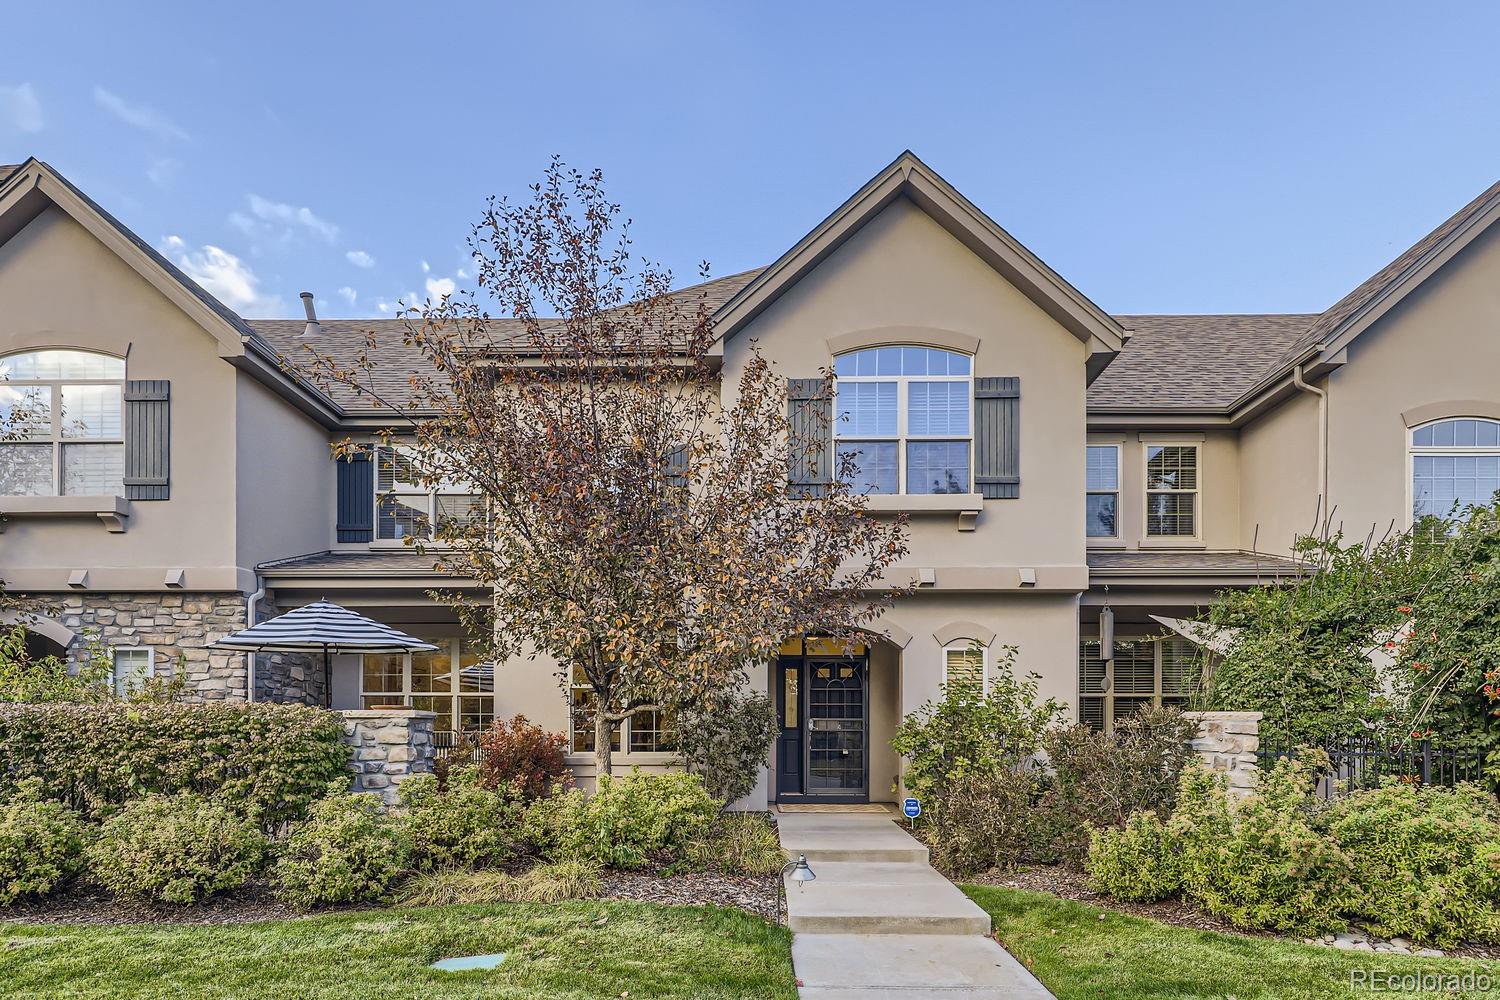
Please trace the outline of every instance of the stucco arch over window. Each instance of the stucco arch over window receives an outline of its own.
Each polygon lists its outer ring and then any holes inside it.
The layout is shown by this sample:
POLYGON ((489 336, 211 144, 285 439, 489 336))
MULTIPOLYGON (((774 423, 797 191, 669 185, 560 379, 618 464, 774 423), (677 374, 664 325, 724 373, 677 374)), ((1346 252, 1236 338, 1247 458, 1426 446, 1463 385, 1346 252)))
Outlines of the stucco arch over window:
POLYGON ((13 611, 0 612, 0 628, 10 628, 17 624, 22 625, 27 632, 54 643, 64 651, 71 647, 77 634, 55 620, 37 615, 13 611))
POLYGON ((934 638, 942 647, 964 640, 974 641, 986 647, 992 644, 996 635, 994 631, 971 621, 959 620, 944 625, 933 633, 934 638))
POLYGON ((1431 516, 1444 517, 1467 508, 1492 502, 1500 486, 1500 420, 1476 416, 1463 416, 1430 421, 1412 429, 1410 440, 1411 511, 1413 520, 1431 516))
POLYGON ((976 623, 968 621, 953 621, 933 632, 934 638, 942 648, 942 683, 946 685, 961 683, 987 690, 991 646, 995 638, 995 632, 976 623))

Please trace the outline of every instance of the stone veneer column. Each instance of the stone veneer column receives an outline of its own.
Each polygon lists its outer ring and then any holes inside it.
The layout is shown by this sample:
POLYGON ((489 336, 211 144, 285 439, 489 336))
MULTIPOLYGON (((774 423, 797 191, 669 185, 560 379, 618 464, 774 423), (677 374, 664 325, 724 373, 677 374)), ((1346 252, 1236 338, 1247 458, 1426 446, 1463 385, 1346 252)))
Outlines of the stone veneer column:
POLYGON ((352 791, 378 793, 387 807, 398 804, 398 786, 412 775, 432 772, 434 712, 411 709, 377 709, 373 710, 348 710, 339 712, 344 721, 345 740, 352 748, 350 767, 354 773, 352 791))
POLYGON ((1197 722, 1198 734, 1191 742, 1192 748, 1209 768, 1225 777, 1231 796, 1246 796, 1254 789, 1258 774, 1258 732, 1263 713, 1255 712, 1205 711, 1184 713, 1186 717, 1197 722))

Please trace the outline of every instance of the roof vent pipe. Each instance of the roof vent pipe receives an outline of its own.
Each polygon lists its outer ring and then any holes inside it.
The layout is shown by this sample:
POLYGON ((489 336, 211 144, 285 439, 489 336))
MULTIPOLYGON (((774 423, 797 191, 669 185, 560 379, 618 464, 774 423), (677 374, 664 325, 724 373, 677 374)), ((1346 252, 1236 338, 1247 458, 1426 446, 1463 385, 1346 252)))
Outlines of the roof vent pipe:
POLYGON ((313 292, 303 291, 299 295, 303 301, 307 322, 306 326, 301 336, 305 338, 319 337, 323 332, 315 311, 313 292))

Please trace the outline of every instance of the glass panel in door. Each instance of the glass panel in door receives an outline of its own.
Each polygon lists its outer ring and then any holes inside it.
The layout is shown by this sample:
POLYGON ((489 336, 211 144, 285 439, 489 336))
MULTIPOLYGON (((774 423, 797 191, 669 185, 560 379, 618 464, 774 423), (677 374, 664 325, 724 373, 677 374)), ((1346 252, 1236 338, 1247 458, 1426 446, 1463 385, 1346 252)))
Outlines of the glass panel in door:
POLYGON ((806 792, 810 794, 859 795, 866 791, 865 733, 866 699, 865 681, 866 663, 861 659, 810 659, 807 668, 807 688, 808 764, 806 778, 806 792))

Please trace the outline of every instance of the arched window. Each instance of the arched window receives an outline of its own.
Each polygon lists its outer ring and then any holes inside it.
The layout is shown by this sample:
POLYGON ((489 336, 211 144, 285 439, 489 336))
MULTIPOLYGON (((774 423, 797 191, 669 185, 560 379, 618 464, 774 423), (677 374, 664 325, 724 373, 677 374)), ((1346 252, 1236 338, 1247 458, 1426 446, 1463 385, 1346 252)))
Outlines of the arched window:
POLYGON ((1446 517, 1453 511, 1491 502, 1500 485, 1500 422, 1482 418, 1458 418, 1436 421, 1413 429, 1411 437, 1412 501, 1413 521, 1428 516, 1446 517))
POLYGON ((122 389, 126 363, 120 358, 79 350, 49 349, 0 357, 0 496, 117 495, 123 491, 122 389))
POLYGON ((853 454, 859 470, 854 483, 858 491, 876 494, 969 493, 972 487, 972 359, 967 355, 941 349, 913 346, 866 348, 836 357, 836 461, 853 454))

